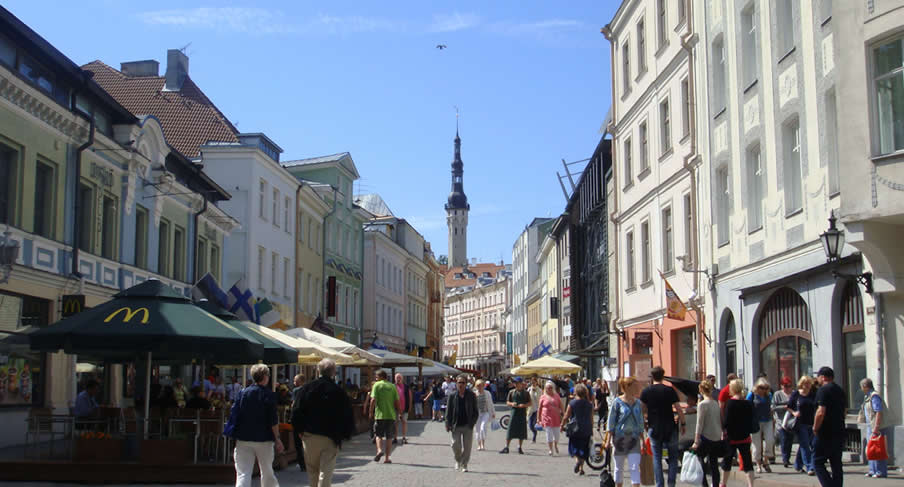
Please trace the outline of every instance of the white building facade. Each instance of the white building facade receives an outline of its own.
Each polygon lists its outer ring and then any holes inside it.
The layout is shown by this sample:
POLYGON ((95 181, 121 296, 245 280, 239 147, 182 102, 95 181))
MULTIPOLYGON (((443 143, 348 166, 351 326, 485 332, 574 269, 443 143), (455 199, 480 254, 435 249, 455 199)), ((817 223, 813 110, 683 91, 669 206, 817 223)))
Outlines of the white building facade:
POLYGON ((383 224, 373 224, 366 227, 364 234, 364 273, 363 294, 364 300, 363 319, 363 343, 369 345, 377 340, 381 341, 389 350, 404 354, 406 344, 405 305, 405 289, 403 277, 407 256, 405 250, 392 239, 393 228, 388 222, 383 224))
POLYGON ((479 278, 477 285, 451 289, 446 295, 445 324, 443 343, 445 348, 457 351, 455 365, 461 367, 478 370, 486 377, 493 377, 504 369, 504 355, 506 335, 504 319, 508 298, 510 273, 503 271, 494 278, 479 278))

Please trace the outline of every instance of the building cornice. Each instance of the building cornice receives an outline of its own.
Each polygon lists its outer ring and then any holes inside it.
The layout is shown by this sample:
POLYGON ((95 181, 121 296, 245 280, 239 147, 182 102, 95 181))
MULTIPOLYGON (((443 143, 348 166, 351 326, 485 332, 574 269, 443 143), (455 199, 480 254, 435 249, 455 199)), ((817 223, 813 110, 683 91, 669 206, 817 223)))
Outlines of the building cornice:
POLYGON ((6 68, 0 65, 0 97, 32 117, 43 122, 49 127, 55 130, 62 136, 72 138, 73 142, 87 139, 89 135, 89 123, 62 107, 58 103, 36 89, 21 81, 6 68))

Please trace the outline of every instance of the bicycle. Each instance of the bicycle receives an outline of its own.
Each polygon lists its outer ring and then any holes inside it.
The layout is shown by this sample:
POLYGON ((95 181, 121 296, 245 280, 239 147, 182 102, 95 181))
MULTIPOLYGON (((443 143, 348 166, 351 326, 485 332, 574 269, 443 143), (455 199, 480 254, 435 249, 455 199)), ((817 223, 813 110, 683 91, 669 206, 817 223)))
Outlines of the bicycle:
POLYGON ((607 448, 605 448, 603 440, 604 438, 604 433, 599 426, 595 429, 600 437, 599 441, 595 441, 591 448, 587 462, 591 469, 596 470, 602 470, 607 464, 607 448))
POLYGON ((511 415, 509 414, 505 414, 500 417, 499 422, 500 427, 505 430, 509 429, 511 419, 511 415))

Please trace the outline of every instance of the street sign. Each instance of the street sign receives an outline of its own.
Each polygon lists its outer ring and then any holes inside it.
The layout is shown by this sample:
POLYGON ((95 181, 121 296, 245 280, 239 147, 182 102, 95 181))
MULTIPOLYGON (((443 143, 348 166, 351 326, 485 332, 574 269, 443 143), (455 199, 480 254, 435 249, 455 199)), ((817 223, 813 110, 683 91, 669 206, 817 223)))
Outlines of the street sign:
POLYGON ((85 310, 85 295, 62 295, 62 317, 64 318, 72 316, 85 310))

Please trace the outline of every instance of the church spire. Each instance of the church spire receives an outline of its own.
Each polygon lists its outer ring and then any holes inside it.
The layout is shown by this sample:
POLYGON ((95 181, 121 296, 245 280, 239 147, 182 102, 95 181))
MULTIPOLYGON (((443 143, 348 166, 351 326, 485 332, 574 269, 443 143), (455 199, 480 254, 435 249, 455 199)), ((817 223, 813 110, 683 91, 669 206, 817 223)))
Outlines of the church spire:
POLYGON ((458 124, 457 122, 456 133, 454 141, 454 157, 451 165, 452 179, 451 191, 448 198, 446 209, 469 209, 466 196, 463 189, 463 162, 461 158, 461 139, 459 135, 458 124))

